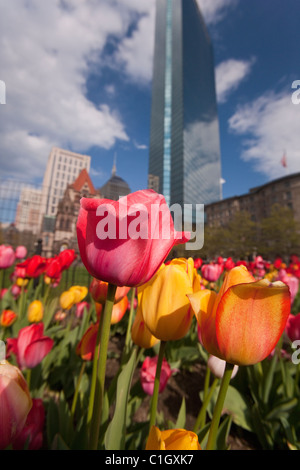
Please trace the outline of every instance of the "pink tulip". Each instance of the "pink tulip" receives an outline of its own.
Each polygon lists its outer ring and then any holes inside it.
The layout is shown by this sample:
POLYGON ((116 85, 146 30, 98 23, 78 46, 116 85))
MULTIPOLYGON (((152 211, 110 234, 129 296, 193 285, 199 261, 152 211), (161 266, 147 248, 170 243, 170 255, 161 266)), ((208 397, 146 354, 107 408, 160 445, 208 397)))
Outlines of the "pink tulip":
POLYGON ((87 301, 83 301, 76 304, 76 317, 78 318, 82 318, 84 313, 85 308, 88 311, 90 307, 90 305, 87 301))
POLYGON ((15 253, 12 247, 11 246, 1 245, 0 246, 0 267, 1 269, 5 269, 13 265, 13 264, 15 260, 15 253))
MULTIPOLYGON (((147 356, 143 363, 140 372, 140 379, 142 387, 145 393, 149 395, 153 395, 155 377, 156 373, 157 364, 158 356, 151 358, 147 356)), ((176 370, 172 370, 169 365, 165 358, 164 358, 162 363, 161 370, 160 378, 159 393, 162 393, 166 386, 168 381, 172 374, 176 370)))
POLYGON ((201 269, 202 274, 205 279, 210 282, 216 282, 219 278, 223 271, 223 266, 219 264, 206 264, 208 265, 203 265, 201 269))
POLYGON ((17 247, 15 251, 15 255, 17 259, 24 259, 27 255, 27 248, 24 246, 21 245, 17 247))
POLYGON ((290 314, 286 324, 285 331, 287 335, 292 342, 296 340, 300 340, 300 312, 296 315, 290 314))
POLYGON ((278 274, 277 280, 281 281, 287 285, 289 286, 291 297, 291 303, 293 303, 299 289, 299 280, 296 276, 289 274, 288 275, 284 269, 280 269, 279 273, 278 274))
POLYGON ((31 325, 20 329, 17 338, 7 338, 7 354, 13 353, 16 357, 19 366, 21 370, 33 368, 42 361, 45 356, 49 353, 53 346, 54 342, 51 338, 43 335, 44 326, 43 323, 35 323, 31 325))
POLYGON ((158 194, 152 190, 142 190, 121 198, 117 201, 105 199, 83 198, 79 201, 81 205, 77 223, 77 236, 79 249, 82 261, 90 274, 97 279, 119 286, 125 286, 132 287, 144 284, 154 275, 168 255, 174 245, 187 242, 190 235, 185 233, 176 232, 170 211, 163 196, 158 194))
POLYGON ((2 450, 8 447, 16 436, 21 432, 26 421, 27 416, 32 406, 32 402, 27 384, 20 370, 3 359, 0 363, 0 445, 0 449, 2 450))
POLYGON ((27 417, 24 427, 18 435, 13 441, 13 450, 23 450, 26 443, 26 447, 30 450, 37 450, 41 448, 43 443, 43 433, 45 417, 45 412, 43 402, 41 399, 32 399, 32 407, 27 417))

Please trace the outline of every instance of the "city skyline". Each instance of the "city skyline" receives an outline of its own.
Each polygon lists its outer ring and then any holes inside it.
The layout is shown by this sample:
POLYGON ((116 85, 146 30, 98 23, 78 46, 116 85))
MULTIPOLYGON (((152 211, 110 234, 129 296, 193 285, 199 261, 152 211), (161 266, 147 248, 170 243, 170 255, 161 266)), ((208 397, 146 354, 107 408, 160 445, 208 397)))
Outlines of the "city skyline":
MULTIPOLYGON (((110 1, 102 0, 92 9, 93 2, 78 3, 71 0, 62 3, 15 0, 9 3, 1 0, 0 7, 6 20, 1 30, 1 79, 6 83, 6 104, 0 105, 0 160, 2 180, 12 178, 40 184, 45 171, 47 159, 52 147, 58 147, 91 156, 91 177, 95 187, 100 187, 109 179, 115 153, 117 156, 117 172, 129 185, 133 191, 147 186, 150 126, 152 64, 154 37, 154 1, 115 0, 113 8, 110 1)), ((297 49, 300 37, 298 26, 300 5, 293 1, 273 0, 247 2, 243 0, 198 0, 212 39, 215 55, 215 67, 220 127, 223 188, 224 198, 245 193, 251 188, 300 169, 299 105, 292 103, 293 82, 300 79, 297 49), (280 165, 284 153, 287 160, 287 168, 280 165)))

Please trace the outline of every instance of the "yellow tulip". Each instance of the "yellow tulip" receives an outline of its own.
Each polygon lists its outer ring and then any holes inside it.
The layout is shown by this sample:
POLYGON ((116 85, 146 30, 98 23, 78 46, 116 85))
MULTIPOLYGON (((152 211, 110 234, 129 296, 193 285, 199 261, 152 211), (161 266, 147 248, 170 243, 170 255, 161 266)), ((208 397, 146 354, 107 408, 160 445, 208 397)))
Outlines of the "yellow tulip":
POLYGON ((69 290, 62 293, 59 300, 60 301, 60 305, 63 310, 69 310, 75 303, 75 293, 69 290))
POLYGON ((192 258, 186 259, 173 259, 169 264, 163 264, 149 282, 138 288, 138 294, 140 297, 140 305, 143 318, 146 326, 155 337, 163 341, 176 340, 183 338, 189 330, 192 321, 193 313, 187 295, 196 292, 200 289, 200 281, 192 258))
POLYGON ((167 451, 176 450, 201 450, 197 435, 193 432, 182 429, 175 429, 160 431, 156 426, 152 426, 149 435, 146 445, 146 450, 169 450, 167 451))
POLYGON ((42 320, 43 316, 44 310, 42 302, 38 300, 35 300, 31 302, 28 308, 28 310, 27 317, 28 315, 28 320, 30 323, 39 322, 42 320))
POLYGON ((141 311, 140 307, 138 307, 134 321, 132 327, 131 333, 132 341, 137 345, 142 348, 147 349, 152 347, 160 341, 154 336, 153 336, 145 324, 141 311))
POLYGON ((84 286, 73 286, 68 290, 74 294, 74 303, 76 304, 82 301, 86 296, 88 292, 88 288, 84 286))

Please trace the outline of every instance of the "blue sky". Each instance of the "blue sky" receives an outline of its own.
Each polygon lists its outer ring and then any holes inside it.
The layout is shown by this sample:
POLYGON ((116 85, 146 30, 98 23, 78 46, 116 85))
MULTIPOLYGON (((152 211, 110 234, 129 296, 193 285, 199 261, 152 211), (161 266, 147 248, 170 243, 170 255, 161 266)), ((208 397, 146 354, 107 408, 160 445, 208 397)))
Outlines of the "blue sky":
MULTIPOLYGON (((150 120, 152 63, 154 35, 155 0, 51 0, 44 2, 37 0, 0 0, 2 24, 0 34, 1 65, 0 78, 6 85, 6 105, 0 105, 0 158, 1 178, 23 180, 39 184, 42 180, 48 156, 53 145, 92 156, 91 177, 96 188, 102 186, 110 176, 115 154, 117 159, 117 173, 129 183, 132 191, 145 188, 147 184, 150 120)), ((287 174, 300 171, 300 106, 292 103, 292 83, 300 78, 299 50, 300 38, 300 1, 294 0, 198 0, 214 45, 220 131, 223 186, 224 198, 245 193, 251 188, 287 174), (287 157, 288 168, 284 169, 280 163, 284 151, 287 157)))

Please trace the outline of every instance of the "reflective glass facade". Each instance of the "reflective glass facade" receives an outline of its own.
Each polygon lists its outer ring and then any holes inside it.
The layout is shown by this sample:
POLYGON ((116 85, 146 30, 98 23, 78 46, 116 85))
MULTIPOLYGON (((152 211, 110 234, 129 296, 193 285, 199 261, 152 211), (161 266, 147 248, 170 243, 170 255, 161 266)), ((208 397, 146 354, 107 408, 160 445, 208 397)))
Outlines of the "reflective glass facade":
POLYGON ((221 171, 218 116, 216 100, 213 53, 210 39, 196 0, 157 0, 154 63, 152 90, 152 105, 148 186, 163 194, 169 206, 178 202, 183 208, 185 204, 208 204, 221 199, 221 171))

